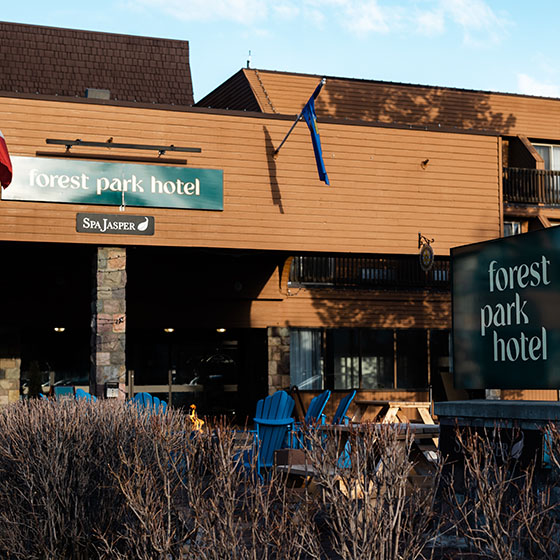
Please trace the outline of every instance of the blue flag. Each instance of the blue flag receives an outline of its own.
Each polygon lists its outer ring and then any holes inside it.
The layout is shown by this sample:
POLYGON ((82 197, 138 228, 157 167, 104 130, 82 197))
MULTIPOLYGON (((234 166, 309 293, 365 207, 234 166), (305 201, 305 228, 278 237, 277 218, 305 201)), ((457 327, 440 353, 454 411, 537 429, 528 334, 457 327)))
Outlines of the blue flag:
POLYGON ((317 127, 317 119, 315 111, 315 100, 322 88, 324 83, 324 79, 317 87, 314 92, 301 111, 301 115, 305 120, 310 131, 314 151, 319 178, 327 184, 325 185, 330 185, 322 155, 322 151, 319 133, 317 127))

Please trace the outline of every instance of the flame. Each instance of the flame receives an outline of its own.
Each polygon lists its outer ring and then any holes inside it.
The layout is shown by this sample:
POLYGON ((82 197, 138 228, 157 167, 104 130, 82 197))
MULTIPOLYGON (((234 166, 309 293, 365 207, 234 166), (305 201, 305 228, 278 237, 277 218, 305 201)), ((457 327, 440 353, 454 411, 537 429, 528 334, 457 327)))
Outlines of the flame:
POLYGON ((191 411, 188 416, 192 424, 194 430, 199 431, 201 431, 203 426, 205 422, 201 419, 198 418, 196 411, 196 406, 193 404, 190 405, 191 411))

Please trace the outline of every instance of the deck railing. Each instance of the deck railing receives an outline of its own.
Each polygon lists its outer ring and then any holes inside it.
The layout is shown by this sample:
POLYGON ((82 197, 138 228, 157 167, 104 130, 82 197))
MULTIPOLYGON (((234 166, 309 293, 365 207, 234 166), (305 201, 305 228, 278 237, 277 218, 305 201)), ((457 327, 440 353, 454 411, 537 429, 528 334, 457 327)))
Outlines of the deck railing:
POLYGON ((292 262, 289 281, 291 285, 302 285, 324 287, 368 289, 383 288, 388 289, 401 288, 449 290, 449 257, 436 257, 432 269, 425 273, 421 268, 418 255, 389 255, 384 256, 295 256, 292 262))
POLYGON ((503 192, 504 202, 528 204, 560 205, 560 171, 530 169, 509 167, 503 168, 503 192))

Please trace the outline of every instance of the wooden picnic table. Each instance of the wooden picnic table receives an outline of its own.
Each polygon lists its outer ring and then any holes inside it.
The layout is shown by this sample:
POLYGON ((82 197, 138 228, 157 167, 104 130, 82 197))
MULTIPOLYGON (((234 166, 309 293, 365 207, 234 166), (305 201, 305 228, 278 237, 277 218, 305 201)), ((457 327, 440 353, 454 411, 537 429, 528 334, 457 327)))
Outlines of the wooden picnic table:
POLYGON ((416 410, 424 424, 435 424, 430 412, 431 403, 428 401, 406 401, 384 400, 358 400, 353 402, 357 410, 352 419, 355 422, 360 422, 366 419, 372 421, 384 423, 405 422, 409 422, 410 418, 406 414, 406 410, 416 410))
MULTIPOLYGON (((418 471, 423 474, 428 473, 432 468, 429 463, 430 462, 426 453, 437 452, 437 439, 439 435, 439 425, 418 423, 393 423, 390 427, 395 429, 397 439, 404 440, 412 434, 411 458, 415 463, 418 471)), ((316 428, 328 434, 334 434, 338 437, 337 444, 340 454, 344 450, 349 437, 359 437, 360 433, 371 430, 378 430, 380 434, 390 426, 386 424, 366 422, 367 423, 351 423, 347 425, 321 425, 316 428)), ((307 463, 306 464, 277 465, 276 470, 310 480, 315 474, 313 466, 307 463)), ((333 470, 333 475, 337 474, 333 470)))

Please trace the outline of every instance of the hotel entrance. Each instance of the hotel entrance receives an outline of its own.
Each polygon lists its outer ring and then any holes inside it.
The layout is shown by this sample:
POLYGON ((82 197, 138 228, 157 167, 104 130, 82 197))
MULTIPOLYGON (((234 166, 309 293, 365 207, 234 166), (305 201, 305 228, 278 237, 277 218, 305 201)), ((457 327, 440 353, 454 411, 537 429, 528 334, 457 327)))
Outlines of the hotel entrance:
POLYGON ((253 304, 276 269, 279 258, 275 253, 164 247, 129 247, 127 251, 127 274, 126 297, 127 316, 126 333, 126 368, 136 391, 147 391, 168 401, 170 385, 172 389, 171 401, 173 405, 188 407, 194 403, 200 415, 222 415, 240 424, 253 417, 256 401, 268 393, 268 367, 267 330, 262 324, 256 325, 253 316, 253 304))
POLYGON ((256 401, 267 394, 267 342, 266 329, 192 329, 167 327, 160 329, 134 329, 127 333, 127 359, 128 379, 132 381, 134 393, 146 391, 170 402, 174 406, 188 409, 193 403, 197 408, 197 413, 202 416, 222 416, 235 423, 244 424, 247 418, 252 418, 256 401))

